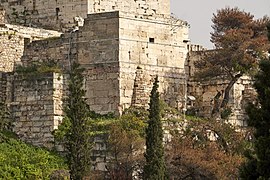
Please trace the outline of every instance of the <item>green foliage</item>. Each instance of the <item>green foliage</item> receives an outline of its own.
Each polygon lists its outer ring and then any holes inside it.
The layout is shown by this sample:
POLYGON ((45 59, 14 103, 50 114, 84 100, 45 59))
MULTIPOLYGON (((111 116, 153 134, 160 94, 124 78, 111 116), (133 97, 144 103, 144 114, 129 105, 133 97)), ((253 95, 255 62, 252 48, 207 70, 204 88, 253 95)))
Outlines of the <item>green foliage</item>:
MULTIPOLYGON (((110 114, 104 114, 104 115, 96 113, 93 111, 89 111, 89 113, 87 119, 88 119, 86 123, 90 128, 89 133, 88 131, 89 136, 93 136, 101 134, 105 134, 109 132, 110 126, 113 123, 119 119, 116 119, 113 114, 109 113, 110 114)), ((66 137, 70 130, 71 126, 72 125, 70 120, 68 117, 64 117, 63 121, 62 122, 58 127, 58 129, 53 132, 53 134, 55 138, 58 142, 64 142, 66 141, 66 137)))
POLYGON ((62 73, 62 71, 60 67, 59 67, 55 61, 49 60, 50 61, 40 63, 36 63, 32 64, 29 66, 17 66, 15 72, 22 75, 26 78, 29 79, 33 79, 40 78, 43 74, 55 72, 56 73, 62 73))
POLYGON ((86 102, 85 95, 85 90, 83 90, 83 82, 84 78, 82 74, 84 69, 80 68, 79 64, 74 62, 71 68, 70 74, 70 78, 68 88, 70 94, 66 100, 67 104, 64 109, 66 116, 66 124, 65 128, 69 128, 67 133, 65 135, 65 145, 68 151, 67 156, 70 173, 72 179, 80 180, 90 175, 89 173, 91 169, 91 157, 92 141, 91 137, 89 133, 92 127, 89 124, 89 115, 90 109, 86 102))
POLYGON ((116 116, 112 113, 104 114, 100 114, 93 111, 90 111, 89 113, 89 117, 92 119, 114 119, 115 117, 116 116))
POLYGON ((160 106, 158 88, 158 77, 156 77, 155 80, 151 93, 150 98, 149 119, 147 123, 148 123, 148 127, 146 129, 146 151, 145 153, 146 163, 144 167, 144 173, 143 178, 149 180, 161 180, 166 179, 166 170, 164 158, 163 136, 163 132, 160 113, 160 106))
POLYGON ((255 139, 254 144, 254 148, 246 152, 247 161, 240 170, 240 174, 243 179, 270 179, 270 146, 269 148, 270 140, 270 120, 269 116, 270 112, 270 84, 269 80, 270 76, 270 63, 269 59, 264 61, 261 61, 260 66, 260 71, 255 77, 255 83, 254 85, 257 91, 259 104, 250 104, 247 110, 249 117, 248 121, 248 125, 255 128, 255 132, 254 135, 255 139))
POLYGON ((11 137, 10 132, 8 136, 4 133, 0 133, 1 138, 0 149, 0 179, 20 179, 24 180, 29 179, 49 179, 50 174, 55 170, 60 169, 66 169, 67 167, 63 158, 57 155, 46 150, 29 145, 11 137))
POLYGON ((0 102, 0 131, 6 130, 11 128, 12 122, 12 121, 9 116, 9 113, 4 103, 0 102))
POLYGON ((212 24, 213 31, 211 34, 211 42, 215 44, 216 49, 212 51, 208 51, 202 56, 201 60, 196 62, 195 64, 197 68, 196 76, 203 80, 204 78, 217 79, 224 79, 228 80, 228 83, 224 89, 222 94, 220 94, 216 100, 213 108, 212 115, 214 117, 218 115, 220 109, 226 108, 230 98, 230 91, 237 80, 245 74, 250 75, 257 71, 258 65, 258 58, 266 58, 266 52, 270 46, 266 36, 266 25, 270 20, 266 16, 260 19, 254 19, 254 16, 249 13, 242 11, 237 8, 231 8, 227 7, 218 11, 212 18, 213 26, 212 24), (220 97, 222 101, 218 101, 220 97))
POLYGON ((169 106, 165 101, 161 100, 160 101, 160 113, 162 118, 163 118, 167 115, 180 115, 180 112, 176 109, 169 106))
POLYGON ((221 118, 224 119, 228 119, 232 112, 231 108, 225 108, 221 113, 221 118))
POLYGON ((144 146, 145 126, 146 128, 145 115, 144 117, 145 111, 131 108, 126 110, 122 116, 117 120, 111 123, 108 133, 109 133, 108 144, 108 151, 111 157, 108 161, 107 168, 107 173, 110 179, 132 179, 132 176, 136 170, 141 169, 143 164, 143 154, 142 150, 144 146))
MULTIPOLYGON (((146 123, 148 112, 143 109, 129 108, 124 111, 122 116, 116 119, 112 114, 108 114, 102 115, 89 110, 88 119, 86 123, 89 125, 90 129, 87 133, 88 136, 92 138, 101 136, 105 140, 107 140, 107 151, 110 155, 110 159, 108 159, 107 163, 107 175, 112 179, 117 179, 125 177, 131 177, 132 173, 141 165, 143 160, 142 151, 144 144, 144 140, 146 123)), ((56 131, 54 132, 54 136, 58 141, 63 142, 67 140, 66 138, 71 129, 71 122, 69 118, 65 117, 63 121, 56 131)))
POLYGON ((66 141, 66 137, 70 130, 72 124, 71 123, 68 117, 64 117, 63 121, 62 122, 58 127, 58 129, 56 129, 53 133, 55 140, 59 142, 64 142, 66 141))
POLYGON ((148 113, 147 111, 143 109, 134 108, 130 108, 126 110, 120 118, 119 122, 124 131, 134 131, 133 133, 140 137, 145 137, 145 129, 147 125, 146 123, 147 119, 148 113))

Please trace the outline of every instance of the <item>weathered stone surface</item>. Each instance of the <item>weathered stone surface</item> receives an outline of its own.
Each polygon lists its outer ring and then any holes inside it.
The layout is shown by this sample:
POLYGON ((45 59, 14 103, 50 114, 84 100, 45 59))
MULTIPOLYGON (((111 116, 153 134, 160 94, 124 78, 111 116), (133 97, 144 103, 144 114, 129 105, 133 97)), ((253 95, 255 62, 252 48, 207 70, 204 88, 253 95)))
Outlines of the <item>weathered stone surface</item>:
POLYGON ((54 140, 52 135, 52 131, 61 123, 63 114, 61 106, 62 106, 62 99, 64 95, 64 88, 63 75, 55 73, 51 73, 49 74, 45 74, 40 77, 26 77, 22 74, 14 75, 12 85, 14 87, 21 87, 19 88, 11 88, 13 96, 11 100, 10 107, 12 111, 12 118, 13 116, 15 121, 14 126, 14 130, 22 139, 35 145, 50 146, 50 143, 54 140))
POLYGON ((31 42, 31 41, 43 39, 48 38, 60 37, 61 33, 55 31, 42 29, 26 27, 22 26, 7 24, 3 24, 3 26, 1 26, 1 22, 4 22, 4 20, 1 20, 2 16, 1 15, 4 11, 3 12, 0 8, 0 42, 1 42, 0 47, 0 72, 12 72, 14 69, 14 65, 16 64, 20 64, 22 55, 23 55, 25 46, 31 42))
POLYGON ((82 18, 86 18, 88 14, 100 13, 104 12, 117 11, 122 11, 128 13, 133 14, 133 17, 144 18, 144 19, 153 18, 162 18, 170 16, 170 0, 121 0, 123 1, 115 0, 91 0, 73 1, 57 0, 59 1, 51 0, 42 0, 44 1, 28 0, 21 1, 15 0, 8 0, 0 3, 6 9, 9 22, 18 23, 27 25, 43 27, 57 29, 67 29, 72 27, 76 25, 82 26, 83 22, 82 18), (14 12, 22 16, 14 17, 14 12))

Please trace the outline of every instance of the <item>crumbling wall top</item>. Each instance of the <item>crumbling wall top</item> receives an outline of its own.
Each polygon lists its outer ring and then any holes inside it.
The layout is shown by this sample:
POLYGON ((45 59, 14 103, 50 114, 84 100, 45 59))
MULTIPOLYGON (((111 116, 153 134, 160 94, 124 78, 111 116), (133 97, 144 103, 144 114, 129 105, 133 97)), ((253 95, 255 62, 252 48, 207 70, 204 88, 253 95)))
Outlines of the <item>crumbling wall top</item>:
POLYGON ((0 4, 5 8, 7 16, 7 21, 18 24, 23 24, 28 26, 41 27, 48 29, 64 30, 68 30, 77 24, 76 20, 86 18, 88 14, 116 11, 120 11, 135 15, 136 16, 145 19, 153 17, 159 17, 163 18, 170 17, 170 0, 84 0, 76 1, 56 0, 58 1, 52 0, 37 1, 35 0, 6 0, 0 4))

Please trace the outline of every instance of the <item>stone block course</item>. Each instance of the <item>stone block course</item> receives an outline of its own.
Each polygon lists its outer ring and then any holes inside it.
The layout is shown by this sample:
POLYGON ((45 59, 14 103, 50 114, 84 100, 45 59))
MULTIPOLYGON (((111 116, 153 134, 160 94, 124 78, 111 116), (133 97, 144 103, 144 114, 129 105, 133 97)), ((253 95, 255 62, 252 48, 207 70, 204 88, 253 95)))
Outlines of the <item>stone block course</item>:
MULTIPOLYGON (((33 81, 33 79, 28 79, 23 76, 19 74, 14 76, 15 82, 14 80, 12 85, 22 87, 17 89, 13 89, 14 98, 9 101, 13 102, 10 104, 12 111, 12 115, 15 121, 14 126, 14 130, 22 139, 35 145, 40 145, 44 146, 44 144, 49 145, 48 142, 53 141, 53 137, 51 133, 59 123, 55 121, 55 116, 62 116, 63 114, 62 109, 56 107, 60 107, 63 101, 56 101, 56 99, 61 99, 63 96, 63 86, 53 86, 59 84, 58 79, 63 79, 62 75, 55 73, 50 74, 44 74, 41 79, 37 79, 33 81), (57 87, 56 91, 52 90, 57 87)), ((62 118, 57 118, 60 120, 62 118)))
MULTIPOLYGON (((38 25, 35 20, 39 19, 41 27, 47 26, 58 29, 64 29, 74 25, 73 17, 78 16, 85 17, 83 26, 76 30, 61 34, 54 31, 38 30, 34 28, 23 29, 21 26, 9 25, 9 30, 15 31, 19 30, 24 36, 31 39, 21 39, 21 51, 17 59, 19 63, 26 67, 35 63, 54 61, 62 68, 64 72, 69 70, 72 61, 78 61, 85 69, 85 81, 86 97, 91 109, 100 113, 114 112, 116 115, 120 115, 124 109, 133 105, 148 108, 149 95, 152 88, 153 78, 158 74, 160 82, 159 90, 162 98, 171 105, 178 107, 178 102, 182 102, 184 98, 183 87, 185 83, 184 64, 187 53, 187 44, 182 41, 188 39, 188 24, 183 21, 170 17, 169 0, 126 0, 122 1, 116 0, 108 1, 100 0, 76 1, 72 2, 45 0, 36 4, 35 10, 39 14, 31 16, 33 25, 38 25)), ((61 123, 63 114, 63 105, 62 98, 66 96, 66 81, 65 76, 55 74, 51 75, 45 75, 39 80, 31 81, 15 74, 8 81, 6 98, 13 110, 17 125, 15 126, 16 132, 30 142, 41 144, 46 144, 53 139, 48 134, 61 123), (32 122, 33 129, 29 135, 24 126, 21 121, 32 122), (37 134, 38 128, 40 128, 40 134, 37 134), (36 137, 40 138, 39 143, 36 137)), ((32 1, 28 0, 22 2, 27 9, 31 10, 32 1)), ((13 4, 12 6, 21 10, 19 6, 13 4)), ((14 39, 9 42, 15 45, 14 39)), ((14 67, 13 61, 10 70, 14 67)), ((12 61, 17 58, 13 57, 12 61)))

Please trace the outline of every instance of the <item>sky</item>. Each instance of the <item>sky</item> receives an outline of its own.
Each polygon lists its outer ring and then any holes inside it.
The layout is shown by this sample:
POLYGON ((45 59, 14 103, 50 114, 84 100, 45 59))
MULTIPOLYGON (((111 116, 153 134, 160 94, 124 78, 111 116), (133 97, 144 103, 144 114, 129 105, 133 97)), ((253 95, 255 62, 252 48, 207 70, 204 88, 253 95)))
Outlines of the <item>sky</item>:
POLYGON ((270 0, 171 0, 171 12, 179 18, 186 21, 190 24, 190 28, 189 32, 190 38, 192 44, 198 44, 203 46, 210 50, 214 47, 210 40, 210 32, 212 32, 211 24, 212 25, 211 20, 215 12, 216 15, 217 10, 227 7, 237 7, 241 10, 244 10, 245 12, 249 12, 254 15, 256 19, 263 17, 265 15, 270 16, 270 0))

